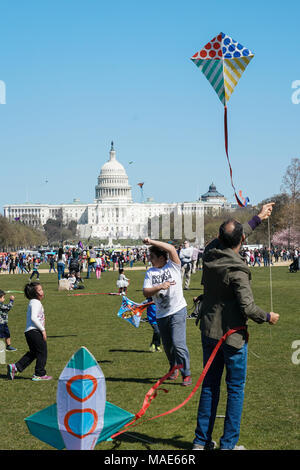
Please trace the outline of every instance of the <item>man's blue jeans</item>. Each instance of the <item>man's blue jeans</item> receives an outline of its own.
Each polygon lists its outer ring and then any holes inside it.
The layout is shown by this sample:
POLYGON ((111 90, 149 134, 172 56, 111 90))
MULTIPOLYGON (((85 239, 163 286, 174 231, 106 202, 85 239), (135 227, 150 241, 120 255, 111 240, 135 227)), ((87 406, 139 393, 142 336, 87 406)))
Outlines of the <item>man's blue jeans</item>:
MULTIPOLYGON (((224 367, 226 368, 227 402, 223 436, 220 438, 220 448, 227 449, 233 449, 238 442, 240 430, 240 424, 243 406, 245 382, 246 382, 247 360, 247 342, 239 350, 224 343, 217 353, 204 379, 200 398, 194 444, 199 444, 203 445, 208 444, 212 441, 212 434, 215 421, 220 394, 220 385, 224 367)), ((218 341, 207 337, 202 334, 203 358, 204 366, 208 360, 218 341)))
POLYGON ((90 278, 90 274, 92 270, 96 271, 96 264, 94 261, 93 263, 89 263, 88 265, 87 278, 90 278))

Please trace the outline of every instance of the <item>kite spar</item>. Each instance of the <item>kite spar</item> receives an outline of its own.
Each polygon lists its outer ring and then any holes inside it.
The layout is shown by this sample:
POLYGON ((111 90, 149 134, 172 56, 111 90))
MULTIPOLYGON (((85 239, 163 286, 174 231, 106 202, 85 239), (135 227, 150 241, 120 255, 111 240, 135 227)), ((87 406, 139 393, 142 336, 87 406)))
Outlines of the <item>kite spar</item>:
POLYGON ((238 197, 233 181, 232 170, 229 158, 228 147, 227 104, 234 89, 246 68, 250 62, 254 55, 251 51, 227 35, 222 32, 206 44, 203 49, 194 54, 191 59, 202 72, 213 87, 224 107, 224 122, 225 148, 230 172, 231 184, 234 190, 236 200, 239 206, 246 207, 250 198, 243 198, 241 190, 238 197))

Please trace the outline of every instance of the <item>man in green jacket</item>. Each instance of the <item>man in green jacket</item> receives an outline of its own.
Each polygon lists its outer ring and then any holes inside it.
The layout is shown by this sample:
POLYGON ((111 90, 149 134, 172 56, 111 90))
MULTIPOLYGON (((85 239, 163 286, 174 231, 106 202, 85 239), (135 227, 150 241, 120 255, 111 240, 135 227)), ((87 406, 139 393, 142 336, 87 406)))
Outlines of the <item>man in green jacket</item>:
POLYGON ((255 227, 271 215, 273 203, 265 204, 260 213, 244 225, 233 219, 229 219, 220 226, 219 237, 212 242, 206 247, 203 258, 203 272, 202 283, 204 287, 204 294, 199 313, 203 352, 203 361, 205 365, 219 340, 231 329, 238 327, 244 328, 228 336, 218 351, 204 379, 200 398, 193 450, 211 449, 215 447, 212 441, 212 435, 220 393, 220 385, 224 367, 226 368, 227 404, 223 435, 220 440, 220 449, 224 450, 231 449, 239 450, 245 448, 236 445, 239 438, 240 426, 243 404, 247 362, 247 322, 249 318, 258 323, 267 322, 274 325, 278 320, 279 315, 273 312, 267 313, 255 304, 250 284, 251 274, 250 270, 239 253, 242 243, 255 227))

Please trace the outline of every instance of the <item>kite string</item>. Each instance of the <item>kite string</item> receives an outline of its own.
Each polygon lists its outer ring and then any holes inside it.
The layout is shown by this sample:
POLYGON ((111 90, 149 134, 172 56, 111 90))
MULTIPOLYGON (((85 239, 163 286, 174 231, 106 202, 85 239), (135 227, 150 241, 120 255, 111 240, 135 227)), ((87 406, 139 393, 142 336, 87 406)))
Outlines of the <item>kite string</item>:
POLYGON ((245 206, 238 197, 236 193, 236 190, 234 185, 233 180, 232 168, 230 162, 228 150, 228 131, 227 112, 227 107, 225 104, 224 109, 224 127, 225 145, 225 149, 228 163, 229 167, 230 173, 231 184, 234 191, 234 195, 239 206, 241 207, 245 207, 245 206))
POLYGON ((269 311, 273 312, 273 299, 272 274, 272 262, 271 247, 271 243, 270 226, 269 217, 268 219, 268 234, 269 252, 269 266, 270 292, 270 306, 271 310, 269 311))

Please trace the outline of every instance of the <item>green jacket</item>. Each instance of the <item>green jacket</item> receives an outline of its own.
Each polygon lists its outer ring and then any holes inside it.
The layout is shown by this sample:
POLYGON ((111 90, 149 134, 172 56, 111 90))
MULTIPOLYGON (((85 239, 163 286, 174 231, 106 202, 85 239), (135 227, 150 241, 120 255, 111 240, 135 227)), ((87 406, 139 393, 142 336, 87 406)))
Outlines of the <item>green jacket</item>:
MULTIPOLYGON (((215 241, 205 249, 203 260, 203 272, 202 283, 204 286, 204 294, 199 313, 200 319, 200 328, 204 335, 218 340, 230 329, 235 327, 246 326, 249 318, 258 323, 260 323, 268 321, 268 314, 255 304, 250 284, 251 274, 249 267, 244 262, 242 257, 229 248, 224 248, 215 241)), ((242 347, 246 339, 247 335, 246 330, 242 330, 231 335, 227 338, 226 343, 238 349, 242 347)), ((245 227, 244 231, 247 235, 248 229, 245 227)))

